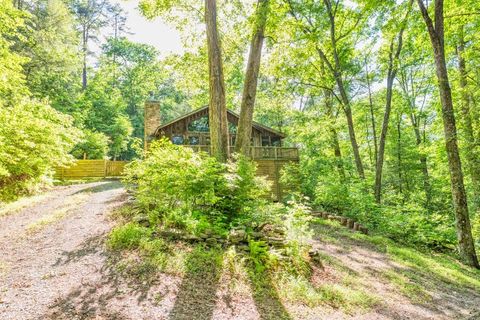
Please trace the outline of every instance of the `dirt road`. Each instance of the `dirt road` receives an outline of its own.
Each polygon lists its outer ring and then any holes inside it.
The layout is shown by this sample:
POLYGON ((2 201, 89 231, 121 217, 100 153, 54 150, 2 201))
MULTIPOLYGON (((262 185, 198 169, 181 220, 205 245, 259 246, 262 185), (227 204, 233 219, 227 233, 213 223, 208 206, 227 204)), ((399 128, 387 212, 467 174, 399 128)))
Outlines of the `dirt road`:
POLYGON ((66 296, 83 281, 94 275, 103 264, 104 257, 100 253, 105 233, 112 227, 107 218, 108 212, 124 203, 127 195, 118 180, 77 185, 57 188, 35 200, 34 204, 19 209, 15 207, 11 212, 5 211, 0 218, 0 318, 4 320, 44 319, 57 298, 66 296))

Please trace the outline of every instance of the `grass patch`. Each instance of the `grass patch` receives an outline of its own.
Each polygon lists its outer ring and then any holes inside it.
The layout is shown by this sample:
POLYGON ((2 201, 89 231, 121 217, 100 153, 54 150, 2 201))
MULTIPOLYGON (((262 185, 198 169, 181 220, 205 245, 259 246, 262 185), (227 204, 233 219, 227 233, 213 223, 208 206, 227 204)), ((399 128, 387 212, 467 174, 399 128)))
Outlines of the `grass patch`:
POLYGON ((50 198, 52 197, 52 195, 47 193, 48 194, 43 194, 27 197, 22 198, 14 202, 13 202, 6 204, 2 204, 0 201, 0 217, 11 215, 16 213, 29 206, 45 201, 50 198))
POLYGON ((425 252, 419 249, 410 247, 396 243, 390 239, 379 235, 367 236, 360 233, 354 233, 342 227, 338 227, 331 221, 320 219, 315 219, 313 225, 320 229, 320 235, 322 242, 325 238, 327 243, 333 237, 345 244, 345 240, 355 242, 356 244, 372 246, 376 251, 384 253, 393 261, 406 268, 410 272, 405 272, 400 276, 396 278, 390 275, 390 279, 394 285, 401 287, 407 286, 404 290, 408 294, 415 299, 425 299, 425 295, 416 289, 414 283, 417 282, 421 288, 424 283, 436 281, 440 281, 448 285, 452 285, 460 289, 470 288, 476 290, 480 290, 480 270, 476 270, 464 265, 452 256, 447 254, 431 252, 425 252))
POLYGON ((307 305, 313 307, 320 305, 328 305, 335 308, 341 309, 348 313, 357 312, 360 310, 367 311, 379 302, 379 298, 362 290, 354 286, 346 285, 342 283, 331 283, 325 284, 315 287, 306 279, 302 277, 286 276, 279 281, 279 290, 281 297, 290 302, 299 302, 307 305))
POLYGON ((397 288, 403 295, 410 299, 413 303, 424 304, 431 302, 432 298, 428 292, 424 289, 425 287, 418 284, 414 282, 406 275, 398 271, 388 270, 380 274, 397 288))
POLYGON ((35 221, 29 224, 25 229, 27 234, 33 234, 38 232, 47 226, 55 223, 63 219, 73 212, 73 210, 77 208, 77 206, 86 200, 90 196, 87 194, 78 194, 68 199, 68 201, 64 202, 65 206, 57 210, 50 214, 46 215, 35 221))
POLYGON ((107 244, 111 249, 116 250, 131 249, 138 248, 143 239, 151 235, 151 230, 132 222, 127 223, 127 224, 115 227, 110 234, 107 244))

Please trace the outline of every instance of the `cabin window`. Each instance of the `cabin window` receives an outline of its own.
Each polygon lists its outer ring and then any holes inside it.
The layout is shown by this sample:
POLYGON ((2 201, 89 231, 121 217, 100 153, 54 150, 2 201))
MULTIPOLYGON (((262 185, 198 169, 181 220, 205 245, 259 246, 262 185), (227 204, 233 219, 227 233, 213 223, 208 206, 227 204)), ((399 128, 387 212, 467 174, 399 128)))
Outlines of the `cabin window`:
POLYGON ((268 146, 272 145, 270 143, 270 137, 268 136, 262 136, 261 140, 262 142, 262 146, 268 146))
POLYGON ((171 140, 173 144, 180 145, 184 144, 184 137, 181 135, 174 135, 171 140))
POLYGON ((198 136, 189 136, 189 144, 192 145, 198 145, 200 144, 200 140, 198 136))
POLYGON ((200 118, 192 121, 189 123, 187 129, 191 132, 209 132, 209 125, 208 116, 204 116, 200 118))
POLYGON ((278 137, 271 137, 271 142, 272 146, 279 147, 281 146, 281 139, 278 137))
POLYGON ((211 144, 210 139, 210 137, 208 136, 206 137, 205 137, 204 141, 205 145, 210 145, 211 144))
POLYGON ((234 124, 230 122, 228 122, 228 127, 230 135, 231 134, 236 134, 237 132, 237 126, 234 124))

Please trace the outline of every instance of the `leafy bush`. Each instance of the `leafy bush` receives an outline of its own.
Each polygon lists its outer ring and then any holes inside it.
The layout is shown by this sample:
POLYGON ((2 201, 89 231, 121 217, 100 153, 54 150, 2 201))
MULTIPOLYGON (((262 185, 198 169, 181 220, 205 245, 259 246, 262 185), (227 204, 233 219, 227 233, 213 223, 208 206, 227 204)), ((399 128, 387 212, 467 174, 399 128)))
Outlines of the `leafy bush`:
POLYGON ((375 202, 371 190, 364 182, 358 181, 342 184, 323 180, 318 183, 316 190, 315 205, 327 211, 341 214, 355 219, 375 230, 395 240, 416 245, 440 249, 448 248, 453 249, 455 245, 454 220, 452 215, 447 212, 430 212, 418 202, 412 201, 395 205, 394 202, 380 206, 375 202))
POLYGON ((143 159, 134 161, 127 167, 125 180, 131 189, 135 192, 138 205, 149 214, 151 221, 155 224, 161 223, 167 226, 185 229, 193 233, 199 233, 207 230, 212 230, 216 233, 222 233, 235 218, 250 214, 263 202, 263 197, 268 193, 268 186, 264 179, 255 176, 255 167, 252 162, 242 157, 237 158, 227 164, 222 164, 205 153, 198 153, 186 147, 174 145, 166 140, 152 142, 148 156, 143 159))
POLYGON ((30 191, 48 174, 52 172, 55 166, 61 166, 69 164, 74 158, 68 153, 80 136, 80 131, 72 126, 72 117, 60 113, 44 102, 27 99, 21 100, 12 105, 5 105, 0 98, 0 157, 0 200, 10 200, 30 191))
POLYGON ((84 136, 82 140, 75 146, 72 152, 73 156, 78 159, 82 159, 86 155, 88 159, 102 159, 106 157, 108 151, 108 147, 110 142, 108 137, 104 133, 87 130, 84 130, 84 136))

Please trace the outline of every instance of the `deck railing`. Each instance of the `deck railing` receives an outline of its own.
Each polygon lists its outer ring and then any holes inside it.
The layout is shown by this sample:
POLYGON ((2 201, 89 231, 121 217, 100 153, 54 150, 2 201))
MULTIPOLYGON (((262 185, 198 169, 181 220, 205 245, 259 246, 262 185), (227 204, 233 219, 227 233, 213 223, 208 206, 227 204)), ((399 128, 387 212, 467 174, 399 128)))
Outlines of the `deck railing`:
MULTIPOLYGON (((299 156, 298 149, 293 147, 285 147, 255 146, 251 146, 249 153, 250 157, 255 160, 265 159, 286 160, 298 160, 299 156)), ((190 147, 195 151, 202 151, 210 153, 210 145, 186 145, 186 147, 190 147)), ((233 147, 230 147, 230 152, 234 153, 233 152, 233 147)))

